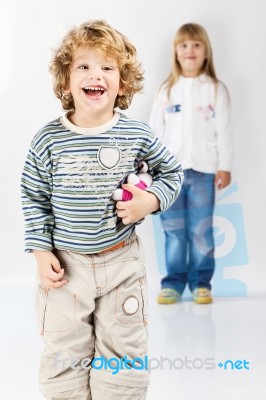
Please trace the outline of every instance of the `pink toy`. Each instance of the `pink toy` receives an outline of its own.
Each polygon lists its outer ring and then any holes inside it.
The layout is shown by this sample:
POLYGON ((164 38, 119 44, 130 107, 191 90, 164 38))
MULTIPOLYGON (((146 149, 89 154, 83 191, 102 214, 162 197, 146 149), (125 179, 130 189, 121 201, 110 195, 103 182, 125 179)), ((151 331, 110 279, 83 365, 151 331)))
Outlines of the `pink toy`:
MULTIPOLYGON (((152 185, 152 180, 153 182, 151 175, 147 172, 148 170, 148 166, 146 162, 145 161, 141 161, 138 165, 139 169, 139 173, 135 174, 132 173, 128 175, 127 182, 133 184, 137 187, 144 190, 152 185)), ((133 196, 132 193, 124 189, 115 189, 112 195, 112 199, 117 200, 127 201, 132 199, 133 196)))

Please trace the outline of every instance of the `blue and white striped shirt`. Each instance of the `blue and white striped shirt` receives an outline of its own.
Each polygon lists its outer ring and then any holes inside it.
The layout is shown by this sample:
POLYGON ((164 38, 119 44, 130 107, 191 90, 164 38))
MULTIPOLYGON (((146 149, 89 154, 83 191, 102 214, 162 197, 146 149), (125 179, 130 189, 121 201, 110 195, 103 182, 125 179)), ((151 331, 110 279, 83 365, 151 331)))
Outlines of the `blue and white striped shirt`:
POLYGON ((124 225, 121 218, 117 217, 115 203, 111 198, 113 191, 125 181, 128 174, 137 172, 137 165, 142 159, 148 163, 149 171, 153 177, 153 185, 148 190, 156 195, 160 201, 160 211, 164 211, 176 200, 182 184, 183 174, 180 165, 156 137, 148 126, 138 121, 116 113, 113 119, 103 126, 94 128, 80 128, 72 124, 66 116, 57 119, 45 125, 37 134, 32 141, 22 175, 22 198, 26 229, 25 238, 25 250, 29 252, 35 249, 44 250, 61 249, 88 254, 97 253, 126 239, 134 232, 135 224, 124 225))

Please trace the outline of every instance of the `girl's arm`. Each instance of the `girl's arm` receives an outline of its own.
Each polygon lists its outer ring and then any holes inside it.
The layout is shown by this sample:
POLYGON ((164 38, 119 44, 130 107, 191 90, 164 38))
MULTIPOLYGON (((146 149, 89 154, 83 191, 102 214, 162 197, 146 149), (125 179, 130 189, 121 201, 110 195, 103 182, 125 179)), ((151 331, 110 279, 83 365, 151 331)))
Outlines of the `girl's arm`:
POLYGON ((149 125, 160 139, 161 140, 163 140, 164 134, 164 112, 165 102, 164 98, 165 96, 163 88, 162 88, 157 91, 157 92, 154 99, 151 112, 149 121, 149 125))
POLYGON ((217 170, 222 172, 230 172, 232 168, 233 150, 233 144, 231 122, 231 111, 229 95, 227 90, 225 86, 220 82, 217 89, 217 95, 215 109, 215 124, 217 139, 218 165, 217 170))

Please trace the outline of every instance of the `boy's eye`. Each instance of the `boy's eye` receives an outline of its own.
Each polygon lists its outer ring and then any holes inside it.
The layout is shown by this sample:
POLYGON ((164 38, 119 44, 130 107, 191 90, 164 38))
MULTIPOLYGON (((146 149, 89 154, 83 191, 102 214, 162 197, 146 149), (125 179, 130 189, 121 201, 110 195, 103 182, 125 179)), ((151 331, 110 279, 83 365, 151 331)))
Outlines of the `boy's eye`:
POLYGON ((86 65, 81 65, 77 68, 83 70, 90 68, 86 65))
POLYGON ((105 66, 104 65, 103 70, 110 71, 108 70, 113 70, 113 67, 109 66, 105 66))

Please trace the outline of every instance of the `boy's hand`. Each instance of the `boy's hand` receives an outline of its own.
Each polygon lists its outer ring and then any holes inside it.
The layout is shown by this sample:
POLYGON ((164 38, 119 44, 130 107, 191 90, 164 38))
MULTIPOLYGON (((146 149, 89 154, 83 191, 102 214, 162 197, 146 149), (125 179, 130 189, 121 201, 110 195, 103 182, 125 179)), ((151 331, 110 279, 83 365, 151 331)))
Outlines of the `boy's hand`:
POLYGON ((218 189, 222 189, 229 185, 231 181, 231 176, 230 172, 226 171, 217 171, 214 182, 218 189))
POLYGON ((65 271, 61 267, 59 261, 52 252, 48 251, 38 250, 34 250, 33 253, 36 259, 38 267, 38 271, 41 283, 41 286, 45 289, 50 289, 59 288, 66 284, 68 280, 62 279, 65 271))
POLYGON ((118 217, 122 218, 122 220, 125 225, 136 222, 143 218, 152 212, 157 211, 160 207, 160 203, 158 198, 154 194, 138 188, 131 184, 123 184, 122 187, 128 191, 132 193, 133 197, 130 201, 118 201, 116 205, 118 217))

